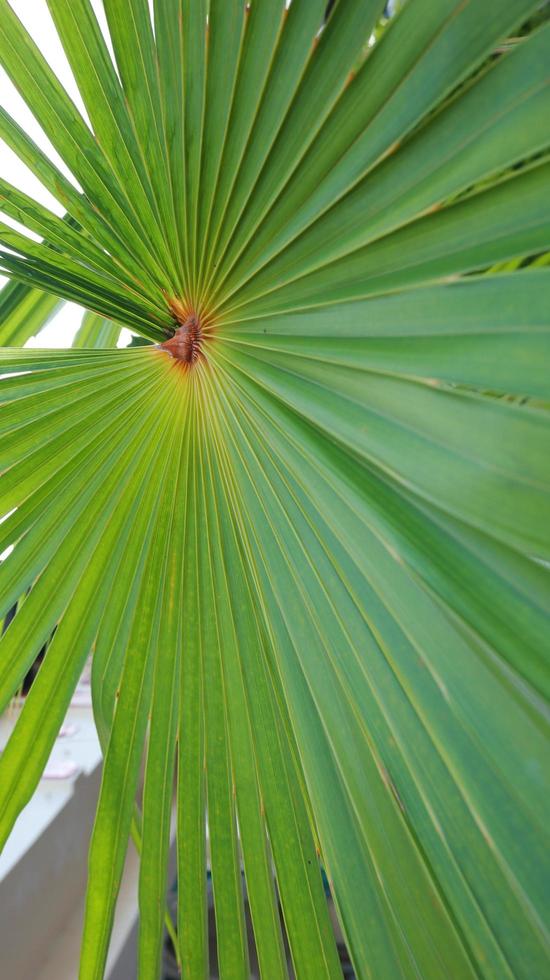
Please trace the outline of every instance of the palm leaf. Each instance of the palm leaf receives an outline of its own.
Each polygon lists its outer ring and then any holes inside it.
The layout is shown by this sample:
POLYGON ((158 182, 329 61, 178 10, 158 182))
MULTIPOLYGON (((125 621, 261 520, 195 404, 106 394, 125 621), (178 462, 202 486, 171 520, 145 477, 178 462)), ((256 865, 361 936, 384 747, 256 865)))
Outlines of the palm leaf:
POLYGON ((537 8, 535 1, 410 0, 382 31, 379 0, 339 0, 325 22, 325 3, 312 0, 238 2, 155 0, 152 21, 146 0, 104 0, 114 62, 89 1, 47 0, 90 119, 89 128, 5 0, 0 0, 0 58, 78 185, 71 184, 4 111, 0 134, 68 212, 63 220, 4 181, 1 210, 20 225, 0 224, 0 267, 15 279, 2 293, 2 375, 0 550, 16 545, 0 568, 0 618, 29 590, 0 641, 0 705, 6 705, 43 643, 56 631, 0 763, 0 837, 3 843, 38 781, 85 659, 93 647, 93 700, 105 761, 93 838, 80 976, 103 977, 119 883, 130 834, 141 849, 139 978, 159 976, 174 778, 177 786, 178 909, 176 943, 184 977, 208 976, 207 869, 212 875, 220 976, 250 976, 243 880, 262 977, 288 977, 287 948, 297 977, 337 977, 341 971, 321 878, 324 869, 357 977, 531 977, 547 971, 547 664, 549 531, 550 271, 542 265, 512 271, 521 259, 550 249, 548 136, 550 27, 543 25, 512 46, 497 46, 537 8), (60 296, 89 308, 71 351, 18 350, 60 296), (115 350, 121 325, 156 343, 115 350))
POLYGON ((15 281, 9 281, 0 292, 0 339, 3 345, 23 345, 33 336, 39 333, 61 306, 61 302, 57 296, 40 291, 15 281))

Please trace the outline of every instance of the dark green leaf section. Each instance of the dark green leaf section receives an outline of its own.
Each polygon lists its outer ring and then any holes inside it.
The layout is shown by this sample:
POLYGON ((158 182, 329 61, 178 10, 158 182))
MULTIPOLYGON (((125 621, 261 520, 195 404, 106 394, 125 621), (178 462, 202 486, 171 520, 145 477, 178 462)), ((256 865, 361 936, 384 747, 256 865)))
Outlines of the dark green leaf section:
POLYGON ((270 270, 257 276, 228 302, 227 311, 239 310, 241 316, 278 312, 345 301, 365 296, 391 292, 428 281, 447 280, 514 257, 545 250, 550 246, 550 225, 545 206, 550 177, 550 164, 545 163, 503 181, 496 186, 423 216, 372 242, 299 277, 295 267, 287 282, 276 286, 270 270))
MULTIPOLYGON (((2 639, 3 689, 9 697, 44 637, 36 625, 59 626, 12 740, 1 761, 5 834, 38 777, 83 660, 95 636, 100 718, 112 719, 92 859, 82 976, 100 976, 131 819, 147 716, 152 710, 144 796, 141 960, 145 977, 158 960, 176 732, 182 888, 181 953, 190 970, 206 972, 204 877, 206 861, 212 866, 220 956, 227 975, 247 975, 240 869, 242 855, 254 927, 266 975, 285 975, 271 860, 295 964, 301 976, 332 975, 336 969, 300 780, 305 780, 334 893, 355 961, 392 975, 454 975, 522 976, 524 950, 542 968, 546 953, 540 925, 545 893, 544 666, 541 659, 549 574, 531 555, 545 553, 538 522, 549 490, 546 413, 465 390, 459 360, 453 380, 439 377, 433 360, 429 378, 356 360, 353 367, 295 352, 296 333, 275 350, 270 335, 241 333, 212 343, 211 365, 188 374, 165 354, 152 350, 4 353, 1 372, 31 371, 6 381, 6 454, 11 433, 33 430, 32 477, 16 483, 6 505, 18 508, 3 526, 17 546, 2 567, 2 593, 17 573, 19 594, 31 585, 30 594, 2 639), (80 417, 89 405, 80 442, 54 435, 59 399, 76 382, 80 417), (53 543, 43 524, 57 515, 59 475, 64 474, 63 517, 53 543), (23 781, 18 768, 39 727, 44 736, 23 781), (359 406, 363 425, 350 424, 359 406), (105 408, 94 424, 93 405, 105 408)), ((467 311, 478 304, 496 340, 517 322, 504 301, 510 280, 547 279, 544 271, 418 291, 417 330, 439 341, 436 310, 462 311, 467 337, 483 339, 483 321, 468 329, 467 311), (440 294, 463 292, 460 305, 440 294)), ((399 340, 398 297, 379 328, 399 340)), ((403 295, 407 335, 414 335, 414 305, 403 295)), ((327 319, 316 331, 327 341, 332 329, 327 319)))
POLYGON ((320 873, 323 867, 358 978, 532 980, 548 970, 548 711, 550 300, 548 192, 549 28, 495 50, 537 7, 531 0, 408 0, 371 47, 382 1, 339 0, 323 27, 325 2, 154 0, 105 1, 114 60, 89 0, 47 0, 90 121, 81 116, 6 1, 0 0, 0 58, 74 180, 70 180, 3 110, 0 134, 67 212, 64 219, 3 180, 0 267, 15 278, 0 295, 0 554, 0 619, 25 595, 0 641, 0 707, 6 705, 45 642, 52 641, 0 763, 0 840, 2 844, 37 784, 89 650, 93 650, 93 705, 106 761, 93 837, 80 977, 101 980, 129 837, 140 850, 138 979, 159 976, 171 833, 176 831, 178 874, 177 950, 185 978, 210 976, 206 872, 212 877, 219 974, 225 980, 250 976, 245 894, 262 978, 316 980, 342 975, 320 873), (72 351, 20 350, 53 312, 61 298, 82 303, 86 312, 72 351), (191 313, 195 358, 179 360, 157 346, 178 328, 189 343, 191 313), (145 345, 116 350, 123 324, 145 339, 145 345), (541 253, 530 269, 516 269, 523 258, 541 253))
POLYGON ((288 365, 294 362, 293 370, 300 372, 301 360, 332 365, 419 380, 436 385, 463 385, 549 400, 550 380, 547 369, 550 352, 550 272, 534 269, 506 275, 469 277, 449 284, 424 285, 420 288, 400 290, 388 295, 272 316, 237 320, 226 324, 227 338, 253 355, 255 351, 264 359, 278 353, 284 354, 288 365), (491 355, 498 347, 498 357, 491 355))
MULTIPOLYGON (((346 169, 335 148, 341 149, 342 133, 334 128, 343 112, 335 112, 331 135, 317 141, 311 151, 310 175, 299 170, 292 184, 268 214, 241 260, 250 278, 260 263, 269 264, 268 276, 275 281, 292 271, 321 264, 384 235, 422 213, 440 206, 443 201, 492 176, 496 172, 548 147, 550 137, 539 121, 550 113, 550 26, 533 35, 508 57, 498 59, 490 70, 400 148, 389 143, 379 147, 379 156, 388 158, 378 162, 373 151, 381 121, 378 114, 366 125, 365 134, 352 146, 353 154, 360 156, 363 172, 370 171, 376 161, 379 165, 360 180, 362 172, 349 161, 346 169), (326 182, 319 185, 321 161, 329 154, 324 166, 331 166, 326 182), (273 261, 273 257, 284 248, 283 254, 273 261), (312 221, 310 231, 303 230, 312 221)), ((356 135, 358 113, 365 113, 366 90, 353 115, 348 108, 356 135)), ((383 128, 385 140, 391 138, 387 105, 379 112, 386 123, 383 128)), ((406 109, 419 111, 418 101, 408 99, 406 109)), ((447 71, 458 70, 452 59, 446 59, 447 71)), ((369 60, 362 71, 372 81, 369 60)), ((449 26, 459 29, 459 20, 452 19, 449 26)), ((436 45, 429 48, 426 57, 435 55, 436 45)), ((423 77, 422 93, 431 90, 423 77)), ((367 92, 372 100, 372 84, 367 92)), ((376 48, 372 61, 378 61, 376 48)))

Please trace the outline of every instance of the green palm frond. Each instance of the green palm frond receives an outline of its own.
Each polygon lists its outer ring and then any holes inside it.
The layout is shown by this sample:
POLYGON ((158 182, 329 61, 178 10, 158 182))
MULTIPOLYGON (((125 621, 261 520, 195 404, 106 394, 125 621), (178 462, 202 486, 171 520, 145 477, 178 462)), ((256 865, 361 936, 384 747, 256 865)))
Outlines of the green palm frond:
POLYGON ((0 209, 35 237, 0 222, 0 268, 15 280, 0 296, 8 318, 1 353, 0 550, 16 545, 0 568, 0 617, 30 590, 0 641, 0 709, 7 704, 44 642, 54 636, 0 763, 0 840, 4 842, 39 778, 91 648, 94 711, 106 761, 93 836, 80 976, 102 978, 126 849, 132 832, 140 847, 139 979, 159 977, 174 784, 177 797, 178 897, 177 948, 185 978, 208 977, 207 868, 212 872, 220 977, 249 977, 243 872, 262 978, 288 977, 286 942, 299 980, 342 975, 320 873, 323 867, 358 978, 542 978, 548 967, 547 715, 550 530, 550 270, 540 263, 511 271, 511 261, 549 251, 550 27, 544 25, 507 49, 498 46, 539 7, 528 0, 409 0, 380 32, 381 0, 338 0, 325 23, 325 0, 154 0, 152 20, 147 0, 103 0, 115 63, 88 0, 47 0, 89 117, 90 129, 6 1, 0 0, 0 59, 78 185, 74 185, 3 110, 0 134, 67 211, 62 219, 3 180, 0 209), (72 351, 19 349, 60 297, 89 309, 72 351), (122 325, 150 342, 116 350, 122 325), (8 317, 25 296, 24 321, 8 317))
POLYGON ((0 342, 2 346, 12 346, 23 345, 43 328, 61 307, 62 301, 56 296, 31 287, 11 279, 0 291, 0 342))
POLYGON ((116 347, 121 334, 120 325, 91 312, 85 313, 80 326, 73 340, 72 349, 95 348, 99 349, 116 347))

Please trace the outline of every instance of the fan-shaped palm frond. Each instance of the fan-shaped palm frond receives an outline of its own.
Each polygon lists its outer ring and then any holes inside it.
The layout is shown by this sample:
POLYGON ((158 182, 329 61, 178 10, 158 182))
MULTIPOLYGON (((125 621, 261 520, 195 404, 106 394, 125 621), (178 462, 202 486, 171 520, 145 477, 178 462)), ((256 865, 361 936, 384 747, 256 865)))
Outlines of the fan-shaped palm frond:
MULTIPOLYGON (((56 631, 0 764, 0 835, 3 842, 36 785, 91 647, 94 709, 106 759, 93 838, 81 968, 82 980, 103 976, 116 897, 132 826, 141 851, 139 978, 158 977, 174 780, 177 784, 178 946, 184 977, 207 976, 206 870, 212 870, 220 975, 231 980, 249 975, 242 878, 244 874, 261 974, 269 980, 289 975, 283 933, 299 980, 340 975, 320 872, 324 866, 357 977, 543 977, 549 960, 544 918, 548 783, 546 714, 550 537, 549 354, 550 269, 482 274, 491 265, 550 249, 548 143, 550 27, 542 27, 502 54, 492 53, 538 6, 528 0, 408 0, 371 49, 367 43, 385 5, 379 0, 338 0, 325 24, 325 0, 154 0, 152 21, 147 0, 104 0, 114 62, 89 0, 47 0, 88 114, 88 126, 6 0, 0 0, 0 53, 3 65, 76 181, 72 184, 5 111, 0 116, 0 134, 67 211, 63 219, 4 181, 0 189, 2 211, 19 224, 0 223, 0 266, 30 292, 28 330, 37 305, 55 303, 35 290, 83 303, 91 312, 73 351, 2 349, 0 529, 0 550, 16 545, 0 569, 0 616, 31 589, 0 641, 0 707, 5 705, 44 642, 56 631), (121 324, 153 343, 113 350, 121 324), (144 752, 145 774, 140 815, 134 810, 144 752)), ((14 328, 7 341, 23 344, 27 335, 14 328)))

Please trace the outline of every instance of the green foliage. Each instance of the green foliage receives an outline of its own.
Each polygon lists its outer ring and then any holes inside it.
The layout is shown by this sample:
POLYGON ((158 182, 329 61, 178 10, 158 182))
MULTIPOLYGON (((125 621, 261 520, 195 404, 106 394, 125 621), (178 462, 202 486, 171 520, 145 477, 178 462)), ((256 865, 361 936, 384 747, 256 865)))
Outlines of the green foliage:
POLYGON ((24 345, 28 340, 42 329, 61 306, 61 301, 57 296, 43 292, 16 281, 12 280, 0 291, 0 343, 4 346, 24 345))
POLYGON ((0 551, 16 545, 0 568, 0 618, 29 591, 0 641, 0 709, 7 704, 42 645, 54 635, 0 763, 0 838, 3 843, 40 777, 85 660, 93 647, 93 706, 106 761, 92 842, 80 977, 103 977, 118 887, 131 833, 140 848, 139 979, 154 980, 159 971, 175 778, 179 895, 177 945, 184 977, 207 977, 206 869, 212 870, 220 975, 228 980, 249 976, 242 882, 244 873, 261 973, 268 980, 288 976, 283 928, 298 980, 341 975, 320 873, 323 865, 358 978, 534 978, 549 970, 544 911, 548 898, 548 627, 550 539, 550 270, 544 260, 519 268, 522 259, 550 249, 548 144, 550 27, 546 24, 489 57, 539 6, 528 0, 409 0, 380 32, 381 0, 339 0, 324 27, 324 0, 251 0, 155 0, 153 24, 146 0, 104 0, 116 69, 88 0, 47 0, 92 125, 85 122, 12 11, 0 0, 0 60, 80 187, 75 188, 4 111, 0 133, 68 212, 62 219, 3 180, 1 209, 42 241, 0 222, 0 267, 14 280, 0 295, 1 442, 0 551), (90 309, 71 351, 20 349, 62 297, 90 309), (145 340, 116 350, 121 325, 145 340))

